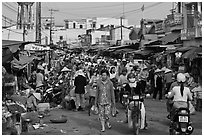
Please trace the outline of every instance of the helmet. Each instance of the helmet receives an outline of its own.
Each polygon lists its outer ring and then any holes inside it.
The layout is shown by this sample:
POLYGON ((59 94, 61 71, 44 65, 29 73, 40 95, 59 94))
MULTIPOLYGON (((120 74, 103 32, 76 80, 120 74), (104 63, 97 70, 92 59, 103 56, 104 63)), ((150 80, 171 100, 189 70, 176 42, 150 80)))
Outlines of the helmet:
POLYGON ((186 80, 186 76, 182 73, 178 73, 177 76, 177 81, 180 82, 185 82, 186 80))
POLYGON ((124 68, 122 69, 122 73, 125 72, 127 72, 127 70, 128 69, 124 68))
POLYGON ((136 77, 134 73, 129 73, 127 77, 127 79, 134 78, 136 77))

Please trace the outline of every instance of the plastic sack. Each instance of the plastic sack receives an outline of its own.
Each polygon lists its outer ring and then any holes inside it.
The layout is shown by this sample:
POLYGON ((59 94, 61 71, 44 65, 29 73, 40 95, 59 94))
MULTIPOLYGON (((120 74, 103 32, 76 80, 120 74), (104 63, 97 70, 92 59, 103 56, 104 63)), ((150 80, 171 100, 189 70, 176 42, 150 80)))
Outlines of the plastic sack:
POLYGON ((99 113, 98 106, 97 108, 94 104, 91 108, 91 112, 96 115, 99 113))

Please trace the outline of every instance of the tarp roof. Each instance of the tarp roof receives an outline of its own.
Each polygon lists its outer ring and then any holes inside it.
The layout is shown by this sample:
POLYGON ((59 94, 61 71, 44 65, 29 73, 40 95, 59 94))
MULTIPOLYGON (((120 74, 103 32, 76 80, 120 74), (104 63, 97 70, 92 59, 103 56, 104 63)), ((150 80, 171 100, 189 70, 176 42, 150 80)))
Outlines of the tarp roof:
POLYGON ((181 56, 184 58, 189 58, 191 60, 197 57, 198 55, 198 54, 202 53, 202 47, 195 47, 186 52, 181 56))
POLYGON ((194 46, 185 46, 180 48, 179 48, 175 51, 180 52, 185 52, 194 48, 194 46))
POLYGON ((2 49, 4 49, 9 48, 12 53, 15 53, 18 49, 19 47, 24 45, 27 44, 32 43, 36 43, 34 42, 27 42, 21 41, 7 40, 2 40, 2 49))
POLYGON ((149 55, 149 54, 153 52, 150 50, 136 50, 129 53, 132 53, 145 56, 149 55))
POLYGON ((172 32, 168 34, 167 35, 160 39, 163 43, 164 41, 164 44, 166 44, 170 42, 173 42, 180 37, 180 33, 178 32, 172 32))
POLYGON ((33 61, 34 57, 35 56, 28 57, 30 56, 27 56, 23 55, 25 56, 20 56, 19 58, 19 62, 15 57, 13 61, 11 61, 12 67, 18 69, 22 69, 28 64, 33 61))

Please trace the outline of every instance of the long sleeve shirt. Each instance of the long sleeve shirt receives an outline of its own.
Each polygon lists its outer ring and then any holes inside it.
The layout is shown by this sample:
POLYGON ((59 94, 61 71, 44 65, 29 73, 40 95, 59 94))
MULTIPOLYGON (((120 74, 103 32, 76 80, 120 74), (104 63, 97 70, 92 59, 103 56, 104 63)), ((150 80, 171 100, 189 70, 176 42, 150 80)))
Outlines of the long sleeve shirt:
POLYGON ((113 84, 108 78, 108 80, 104 82, 101 80, 98 81, 97 86, 96 94, 95 103, 98 104, 103 105, 110 104, 115 105, 115 96, 113 88, 113 84))

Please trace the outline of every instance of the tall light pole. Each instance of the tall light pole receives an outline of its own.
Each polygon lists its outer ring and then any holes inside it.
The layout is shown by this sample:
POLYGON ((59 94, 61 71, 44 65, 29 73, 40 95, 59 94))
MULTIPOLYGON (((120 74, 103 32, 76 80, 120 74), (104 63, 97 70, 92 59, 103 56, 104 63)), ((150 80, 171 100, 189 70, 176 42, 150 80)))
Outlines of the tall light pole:
POLYGON ((50 45, 54 44, 53 43, 52 36, 52 25, 53 23, 52 18, 53 12, 59 11, 60 10, 50 9, 49 10, 51 14, 50 27, 50 45))
POLYGON ((41 2, 37 2, 36 5, 36 41, 40 43, 41 43, 41 2))

